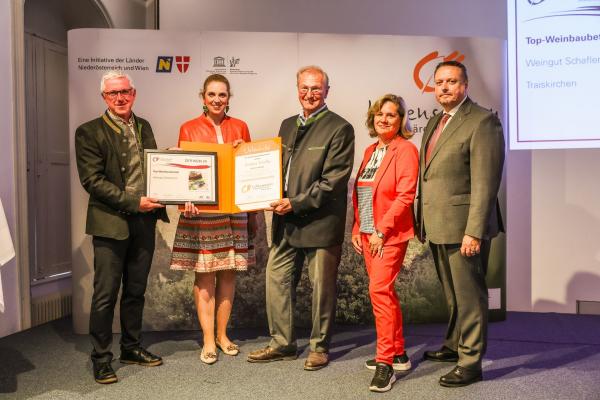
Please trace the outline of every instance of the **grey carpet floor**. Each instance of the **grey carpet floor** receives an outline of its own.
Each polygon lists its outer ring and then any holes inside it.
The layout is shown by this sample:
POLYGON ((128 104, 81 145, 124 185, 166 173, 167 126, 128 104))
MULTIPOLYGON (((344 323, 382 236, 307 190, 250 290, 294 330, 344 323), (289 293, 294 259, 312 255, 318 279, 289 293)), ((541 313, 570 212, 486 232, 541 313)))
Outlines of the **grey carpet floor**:
MULTIPOLYGON (((0 339, 0 399, 252 399, 366 399, 371 398, 394 399, 499 399, 516 400, 521 399, 600 400, 600 317, 553 314, 509 313, 506 321, 491 324, 489 345, 484 364, 484 381, 468 387, 451 389, 440 387, 437 382, 440 376, 451 369, 453 365, 421 361, 424 350, 439 347, 445 328, 444 324, 408 325, 405 329, 407 350, 414 367, 408 374, 397 375, 398 380, 390 392, 379 394, 369 392, 368 386, 373 373, 363 367, 364 360, 373 356, 375 349, 375 333, 372 327, 337 326, 331 350, 332 362, 327 368, 312 373, 302 369, 307 352, 307 331, 299 330, 302 355, 296 360, 257 365, 246 362, 244 354, 267 344, 266 329, 252 330, 233 330, 230 335, 241 347, 242 355, 231 357, 220 354, 217 364, 208 367, 199 361, 200 332, 149 332, 144 334, 144 344, 152 351, 163 356, 165 362, 163 366, 152 368, 114 364, 120 381, 112 385, 99 385, 93 381, 89 357, 90 345, 87 337, 71 333, 71 322, 68 318, 0 339)), ((113 348, 118 358, 118 343, 113 348)))

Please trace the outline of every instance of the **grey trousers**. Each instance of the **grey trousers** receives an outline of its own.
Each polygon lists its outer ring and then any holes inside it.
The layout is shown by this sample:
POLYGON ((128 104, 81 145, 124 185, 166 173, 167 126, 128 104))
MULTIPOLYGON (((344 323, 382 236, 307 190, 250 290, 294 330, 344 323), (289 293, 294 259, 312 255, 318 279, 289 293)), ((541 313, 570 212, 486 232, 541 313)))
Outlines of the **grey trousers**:
POLYGON ((488 316, 488 294, 485 279, 490 248, 490 240, 482 240, 480 254, 472 257, 463 257, 460 252, 460 244, 430 244, 437 271, 448 306, 450 317, 444 344, 447 347, 459 353, 458 365, 469 369, 481 369, 481 362, 487 346, 488 316))
POLYGON ((294 312, 296 300, 296 287, 299 282, 305 258, 308 262, 309 279, 312 286, 312 329, 310 339, 310 350, 318 352, 328 352, 330 343, 332 327, 335 318, 336 302, 337 295, 336 288, 337 271, 341 255, 341 245, 324 248, 294 248, 284 236, 278 244, 274 243, 270 250, 266 273, 266 307, 270 333, 272 337, 269 346, 284 352, 296 352, 297 346, 294 325, 294 312))

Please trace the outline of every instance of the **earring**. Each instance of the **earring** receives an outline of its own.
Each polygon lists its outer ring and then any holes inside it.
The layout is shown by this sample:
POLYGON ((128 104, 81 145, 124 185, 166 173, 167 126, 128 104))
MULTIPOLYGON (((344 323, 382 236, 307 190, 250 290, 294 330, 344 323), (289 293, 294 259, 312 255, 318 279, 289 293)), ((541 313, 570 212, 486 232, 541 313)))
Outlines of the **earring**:
POLYGON ((228 104, 225 108, 225 113, 228 113, 230 108, 228 104))
POLYGON ((204 114, 208 114, 208 110, 209 111, 207 106, 205 105, 203 105, 203 110, 204 114))

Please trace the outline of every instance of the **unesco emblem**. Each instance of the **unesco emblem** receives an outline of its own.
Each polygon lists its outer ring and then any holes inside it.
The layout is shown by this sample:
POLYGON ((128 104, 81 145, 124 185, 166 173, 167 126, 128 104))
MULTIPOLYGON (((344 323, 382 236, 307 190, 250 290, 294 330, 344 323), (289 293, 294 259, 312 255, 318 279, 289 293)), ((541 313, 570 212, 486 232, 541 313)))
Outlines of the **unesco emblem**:
POLYGON ((220 56, 217 56, 213 58, 213 67, 222 67, 222 68, 226 67, 225 60, 225 58, 220 56))

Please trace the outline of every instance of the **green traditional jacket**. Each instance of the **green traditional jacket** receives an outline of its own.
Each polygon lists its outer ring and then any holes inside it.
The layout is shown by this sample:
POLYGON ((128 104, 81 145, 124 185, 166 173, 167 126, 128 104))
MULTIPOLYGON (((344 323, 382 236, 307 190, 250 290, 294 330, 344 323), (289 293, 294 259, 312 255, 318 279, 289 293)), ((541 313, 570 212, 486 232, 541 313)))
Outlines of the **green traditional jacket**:
MULTIPOLYGON (((129 160, 131 156, 126 135, 106 112, 100 117, 85 123, 78 127, 75 133, 75 146, 77 167, 81 184, 90 195, 87 210, 86 233, 92 235, 122 240, 129 237, 129 232, 127 216, 139 213, 140 196, 125 192, 125 185, 129 172, 129 160)), ((157 149, 156 142, 149 122, 134 115, 140 145, 145 149, 157 149)), ((168 223, 168 217, 164 208, 152 213, 160 219, 168 223)))
POLYGON ((318 247, 323 248, 343 243, 347 208, 347 190, 354 159, 354 130, 351 124, 330 110, 323 112, 307 125, 300 127, 297 122, 297 115, 283 120, 279 133, 282 140, 282 153, 283 176, 288 178, 286 196, 290 201, 293 211, 283 216, 273 214, 273 242, 278 243, 278 232, 282 231, 291 245, 298 248, 318 247))

